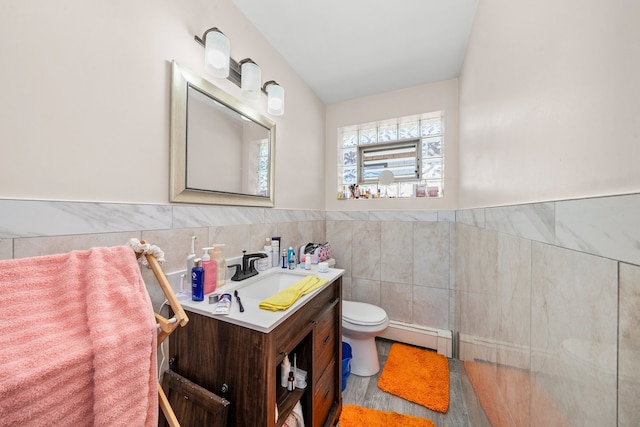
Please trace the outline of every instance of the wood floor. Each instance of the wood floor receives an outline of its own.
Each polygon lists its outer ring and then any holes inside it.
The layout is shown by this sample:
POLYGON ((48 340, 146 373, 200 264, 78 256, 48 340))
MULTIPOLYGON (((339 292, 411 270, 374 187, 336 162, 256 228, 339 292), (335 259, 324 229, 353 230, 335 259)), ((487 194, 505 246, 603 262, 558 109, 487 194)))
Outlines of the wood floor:
MULTIPOLYGON (((453 359, 449 359, 450 377, 450 399, 449 408, 446 414, 430 410, 424 407, 383 391, 376 386, 380 373, 371 377, 361 377, 353 375, 349 376, 346 389, 342 392, 343 404, 351 404, 384 411, 395 412, 429 419, 435 423, 437 427, 470 427, 469 417, 465 400, 465 394, 462 384, 465 380, 464 373, 460 374, 459 367, 460 361, 453 359)), ((380 362, 383 367, 393 342, 381 339, 376 339, 376 343, 380 362)))

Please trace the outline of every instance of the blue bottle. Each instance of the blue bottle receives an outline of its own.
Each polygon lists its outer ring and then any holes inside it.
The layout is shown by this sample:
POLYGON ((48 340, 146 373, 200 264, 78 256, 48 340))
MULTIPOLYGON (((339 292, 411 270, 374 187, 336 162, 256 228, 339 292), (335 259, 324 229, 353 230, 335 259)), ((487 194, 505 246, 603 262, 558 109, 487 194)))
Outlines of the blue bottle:
POLYGON ((201 260, 199 258, 195 262, 195 266, 192 270, 191 274, 192 292, 192 301, 203 301, 204 297, 204 270, 201 264, 201 260))

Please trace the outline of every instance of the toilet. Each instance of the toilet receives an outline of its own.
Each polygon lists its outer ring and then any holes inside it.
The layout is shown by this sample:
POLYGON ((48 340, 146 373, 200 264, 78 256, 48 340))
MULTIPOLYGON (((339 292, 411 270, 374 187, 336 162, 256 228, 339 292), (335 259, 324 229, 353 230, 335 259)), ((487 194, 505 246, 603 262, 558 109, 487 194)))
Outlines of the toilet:
POLYGON ((389 326, 389 320, 386 312, 381 307, 366 303, 342 300, 342 329, 343 341, 347 342, 352 348, 351 373, 360 376, 372 376, 379 372, 380 368, 375 341, 375 337, 383 332, 389 326))

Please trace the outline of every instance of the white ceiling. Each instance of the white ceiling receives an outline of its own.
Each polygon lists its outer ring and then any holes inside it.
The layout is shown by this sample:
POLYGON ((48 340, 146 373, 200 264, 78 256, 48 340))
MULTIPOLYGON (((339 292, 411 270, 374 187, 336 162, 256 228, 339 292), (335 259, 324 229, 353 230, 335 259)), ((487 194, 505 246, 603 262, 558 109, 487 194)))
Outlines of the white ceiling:
POLYGON ((232 0, 236 5, 320 98, 327 105, 355 98, 458 77, 463 60, 477 5, 479 0, 397 0, 393 1, 349 0, 232 0))

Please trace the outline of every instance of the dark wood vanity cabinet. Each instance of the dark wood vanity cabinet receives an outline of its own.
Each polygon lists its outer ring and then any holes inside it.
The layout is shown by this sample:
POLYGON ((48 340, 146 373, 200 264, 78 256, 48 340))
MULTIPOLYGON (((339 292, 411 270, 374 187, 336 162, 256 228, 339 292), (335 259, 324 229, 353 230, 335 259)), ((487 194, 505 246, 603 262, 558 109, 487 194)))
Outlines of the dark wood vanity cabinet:
POLYGON ((236 427, 281 426, 298 401, 302 404, 305 426, 311 427, 336 425, 342 408, 341 393, 341 277, 317 293, 268 334, 195 313, 189 313, 190 323, 184 328, 178 328, 170 337, 170 367, 181 376, 230 401, 228 425, 236 427), (280 365, 287 353, 293 365, 293 354, 296 354, 297 367, 307 372, 307 387, 290 392, 280 384, 280 365))

